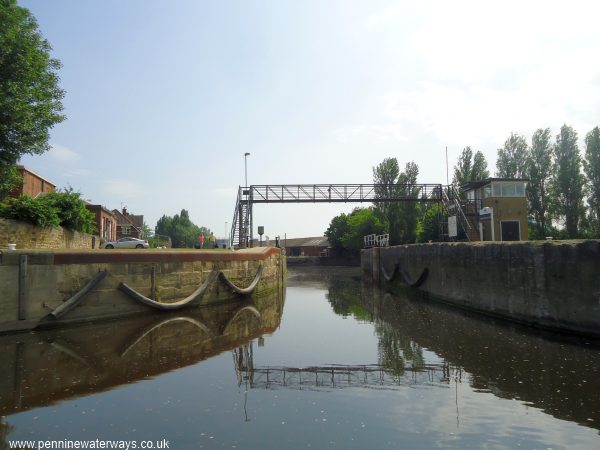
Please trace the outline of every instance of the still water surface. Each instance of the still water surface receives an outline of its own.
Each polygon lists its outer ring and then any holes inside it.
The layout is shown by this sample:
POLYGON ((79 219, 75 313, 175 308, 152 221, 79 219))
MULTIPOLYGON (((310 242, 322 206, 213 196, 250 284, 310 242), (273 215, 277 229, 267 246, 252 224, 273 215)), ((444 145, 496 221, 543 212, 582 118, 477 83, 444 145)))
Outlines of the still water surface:
POLYGON ((439 305, 389 294, 361 283, 357 269, 290 269, 286 297, 242 302, 178 315, 151 316, 62 330, 0 337, 0 449, 6 448, 10 439, 48 440, 82 439, 170 441, 170 448, 327 449, 439 448, 482 449, 600 449, 600 349, 584 341, 570 342, 458 312, 439 305))

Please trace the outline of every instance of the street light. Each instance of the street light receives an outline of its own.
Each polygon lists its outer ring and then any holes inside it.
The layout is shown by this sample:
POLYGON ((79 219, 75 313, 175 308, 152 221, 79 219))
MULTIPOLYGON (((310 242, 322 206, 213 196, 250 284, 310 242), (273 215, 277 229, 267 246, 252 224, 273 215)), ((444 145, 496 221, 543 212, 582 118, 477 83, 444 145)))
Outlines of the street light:
POLYGON ((247 158, 250 154, 251 153, 247 152, 244 154, 245 162, 245 187, 248 187, 247 178, 247 158))

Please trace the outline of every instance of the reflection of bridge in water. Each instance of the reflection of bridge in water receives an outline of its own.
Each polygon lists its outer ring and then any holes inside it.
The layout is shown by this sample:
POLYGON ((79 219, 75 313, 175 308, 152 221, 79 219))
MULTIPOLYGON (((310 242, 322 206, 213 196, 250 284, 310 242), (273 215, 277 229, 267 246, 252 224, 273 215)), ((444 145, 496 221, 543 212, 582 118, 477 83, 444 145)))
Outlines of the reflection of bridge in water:
POLYGON ((251 344, 232 351, 239 386, 246 383, 249 388, 258 389, 272 389, 285 388, 292 389, 323 390, 349 388, 394 389, 401 387, 449 387, 451 380, 458 383, 462 382, 463 373, 461 368, 452 366, 446 362, 438 364, 427 364, 390 369, 378 364, 354 365, 333 364, 320 366, 299 367, 277 366, 255 367, 253 363, 253 351, 251 344))

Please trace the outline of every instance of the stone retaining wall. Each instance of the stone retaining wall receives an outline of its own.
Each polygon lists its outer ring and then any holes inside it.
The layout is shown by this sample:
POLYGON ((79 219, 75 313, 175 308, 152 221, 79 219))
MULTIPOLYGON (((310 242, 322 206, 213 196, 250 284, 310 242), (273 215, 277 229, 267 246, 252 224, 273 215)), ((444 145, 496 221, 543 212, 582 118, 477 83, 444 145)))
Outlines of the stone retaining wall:
POLYGON ((18 249, 91 249, 99 247, 99 237, 65 229, 61 227, 41 227, 23 222, 0 218, 0 249, 6 249, 8 243, 15 243, 18 249))
MULTIPOLYGON (((102 270, 108 274, 92 291, 88 293, 79 305, 58 322, 68 322, 119 317, 143 312, 152 309, 135 301, 120 290, 118 285, 125 283, 143 295, 161 302, 168 303, 183 299, 195 291, 207 278, 214 269, 218 269, 239 287, 246 287, 252 282, 260 265, 264 266, 262 277, 252 295, 257 296, 282 288, 285 269, 285 259, 278 248, 265 248, 234 251, 112 250, 78 251, 0 251, 0 330, 26 329, 54 323, 47 315, 75 294, 102 270), (24 289, 20 287, 19 279, 24 272, 24 289), (22 267, 22 257, 26 257, 26 269, 22 267), (19 307, 21 295, 23 299, 20 313, 19 307), (152 292, 152 278, 156 289, 152 292)), ((199 303, 204 304, 222 301, 238 297, 222 280, 216 279, 199 303)))
POLYGON ((419 289, 433 297, 453 305, 536 326, 571 332, 600 336, 600 240, 581 241, 553 241, 501 243, 443 243, 412 245, 362 250, 362 269, 364 274, 375 282, 393 288, 402 285, 398 272, 391 282, 385 280, 384 273, 392 274, 395 263, 415 281, 425 268, 429 270, 427 277, 419 289))

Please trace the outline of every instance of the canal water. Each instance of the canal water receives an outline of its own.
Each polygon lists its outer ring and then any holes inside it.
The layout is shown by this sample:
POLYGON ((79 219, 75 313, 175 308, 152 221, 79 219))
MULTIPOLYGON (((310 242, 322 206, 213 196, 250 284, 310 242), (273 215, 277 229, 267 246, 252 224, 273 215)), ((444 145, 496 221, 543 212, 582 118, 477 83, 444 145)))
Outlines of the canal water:
POLYGON ((458 311, 405 294, 391 294, 361 283, 360 274, 355 268, 289 268, 286 296, 245 301, 173 315, 153 315, 52 331, 0 336, 0 449, 10 448, 11 441, 122 441, 160 445, 167 441, 170 449, 223 448, 258 449, 437 449, 600 449, 600 347, 584 340, 568 340, 458 311))

